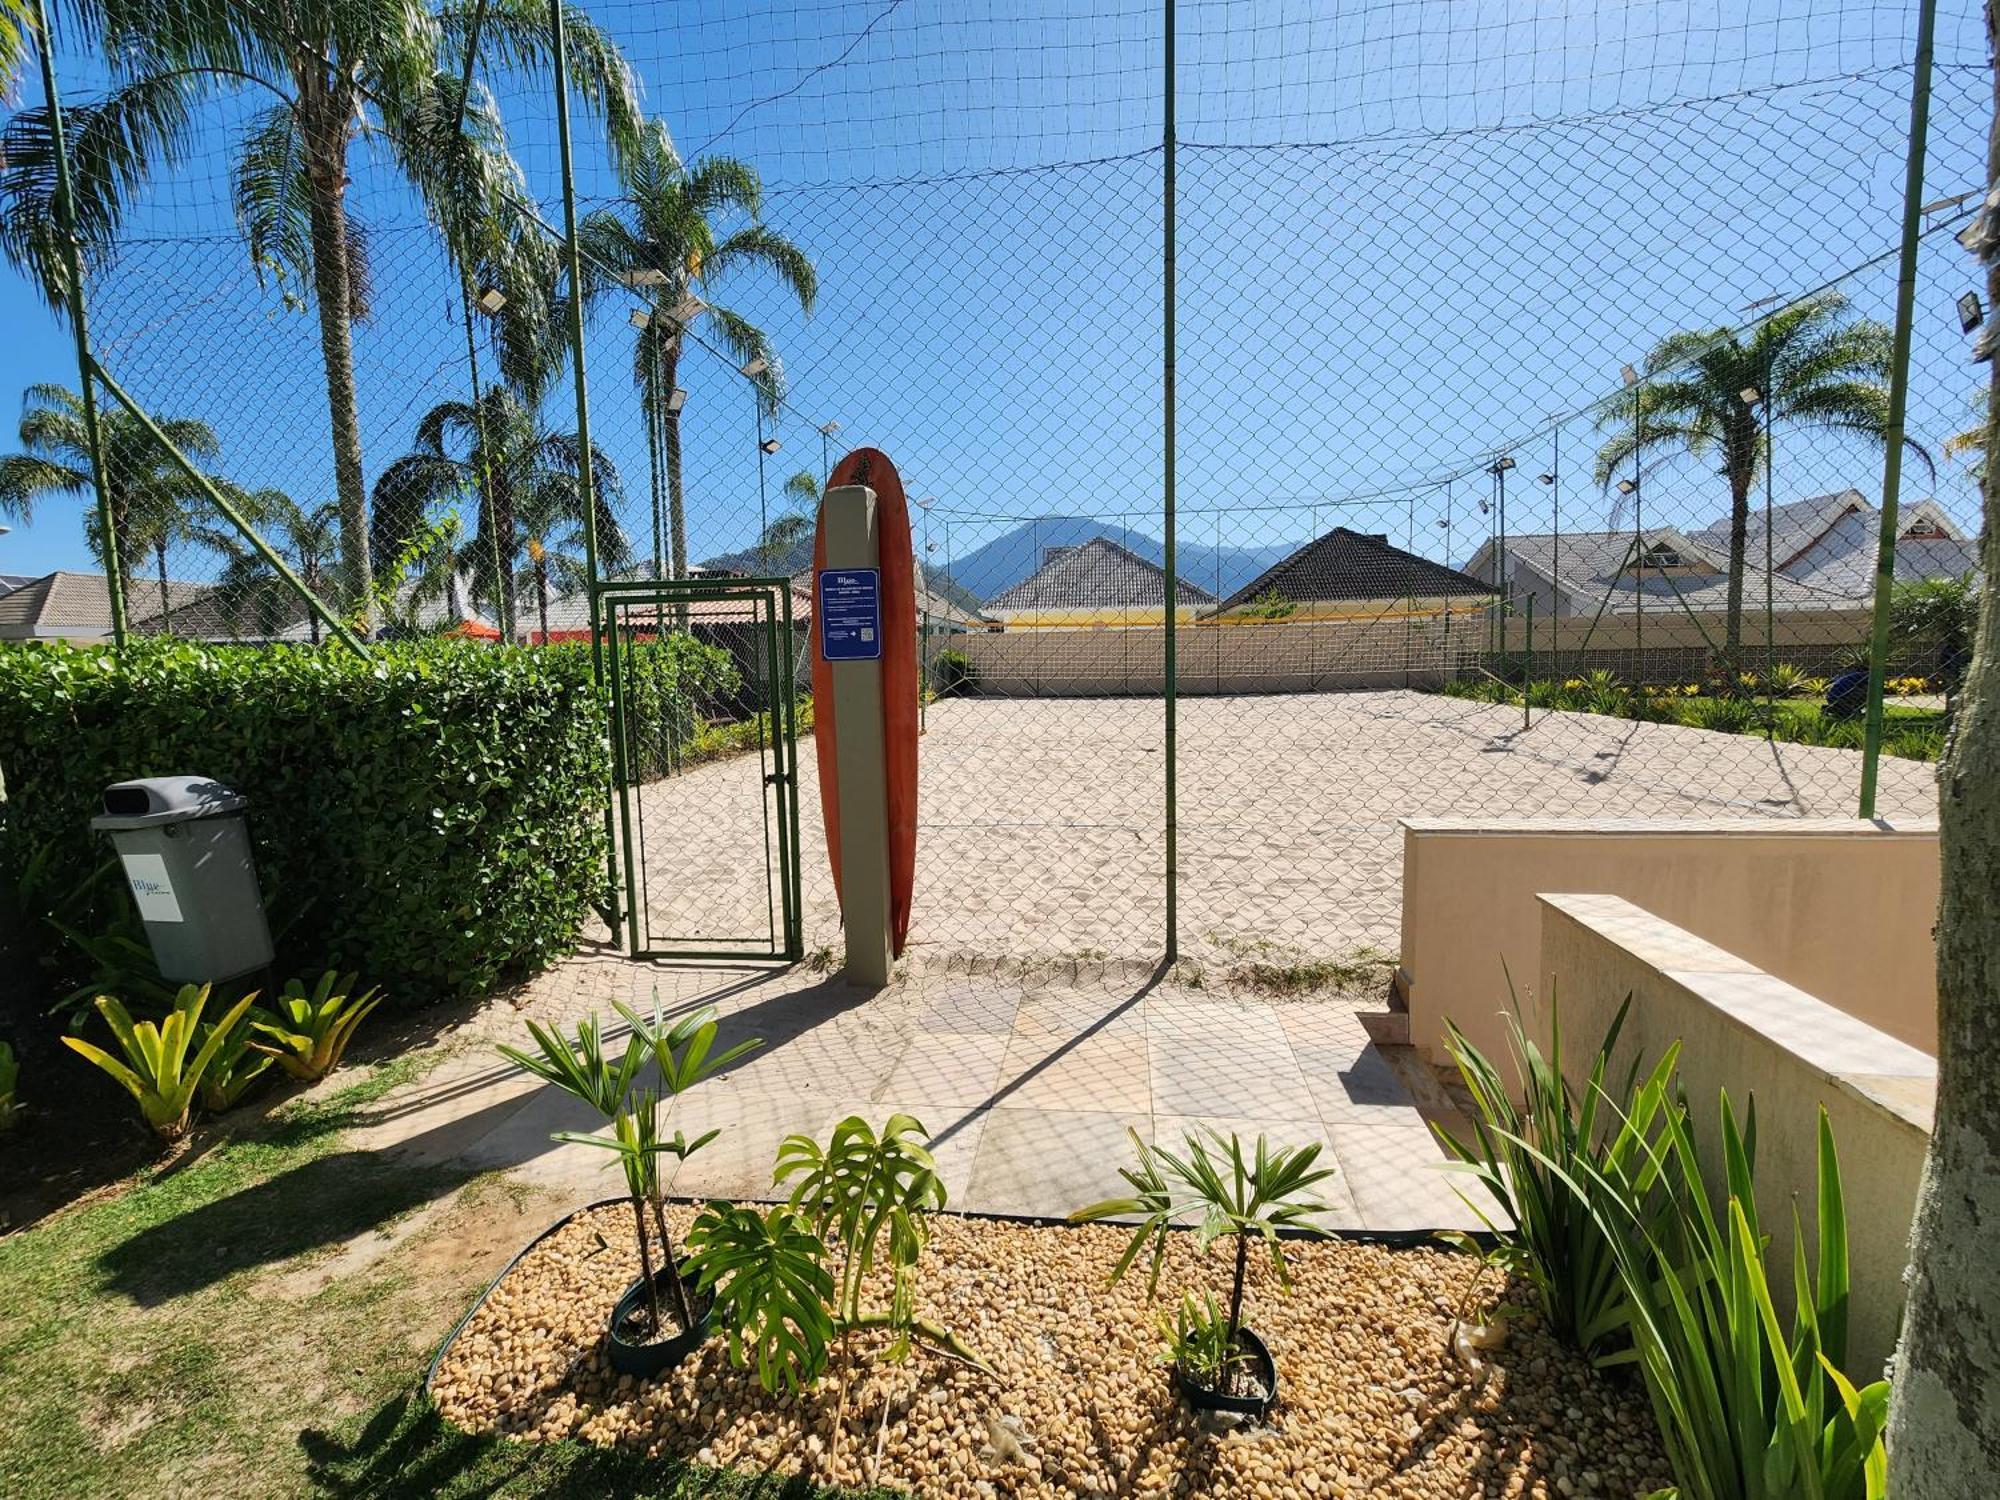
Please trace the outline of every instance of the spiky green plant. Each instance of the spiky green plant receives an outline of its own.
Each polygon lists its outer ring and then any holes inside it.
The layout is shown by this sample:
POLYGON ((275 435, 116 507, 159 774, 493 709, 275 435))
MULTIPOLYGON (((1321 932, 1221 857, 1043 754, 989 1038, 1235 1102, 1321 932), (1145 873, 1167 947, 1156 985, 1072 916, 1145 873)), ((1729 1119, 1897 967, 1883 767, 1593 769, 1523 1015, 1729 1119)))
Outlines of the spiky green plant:
POLYGON ((1469 1139, 1435 1123, 1432 1127, 1448 1153, 1485 1191, 1460 1196, 1497 1239, 1494 1259, 1532 1284, 1553 1329, 1602 1366, 1631 1361, 1628 1306, 1616 1256, 1587 1204, 1569 1186, 1593 1161, 1649 1193, 1657 1174, 1644 1145, 1663 1114, 1675 1111, 1670 1092, 1680 1046, 1672 1045, 1641 1083, 1636 1058, 1612 1094, 1607 1092, 1610 1061, 1632 1003, 1630 995, 1619 1007, 1596 1049, 1583 1088, 1574 1090, 1564 1079, 1563 1032, 1556 995, 1549 996, 1549 1046, 1545 1052, 1524 1030, 1510 981, 1508 1036, 1518 1087, 1452 1023, 1447 1022, 1447 1049, 1475 1105, 1469 1139))
POLYGON ((1886 1487, 1887 1380, 1857 1388, 1845 1374, 1849 1280, 1846 1222, 1837 1155, 1826 1111, 1819 1111, 1817 1152, 1816 1265, 1808 1266, 1799 1211, 1792 1206, 1793 1313, 1788 1331, 1773 1302, 1754 1185, 1755 1106, 1740 1129, 1726 1093, 1718 1101, 1727 1193, 1717 1213, 1684 1114, 1665 1112, 1659 1139, 1648 1147, 1649 1166, 1669 1205, 1660 1215, 1630 1174, 1585 1160, 1560 1177, 1593 1217, 1616 1258, 1631 1309, 1630 1325, 1638 1362, 1678 1487, 1666 1493, 1690 1500, 1881 1500, 1886 1487))
POLYGON ((1196 1213, 1195 1245, 1203 1253, 1218 1239, 1234 1240, 1234 1265, 1226 1326, 1232 1347, 1241 1328, 1242 1302, 1251 1240, 1263 1241, 1281 1284, 1288 1292, 1291 1284, 1282 1233, 1323 1233, 1313 1217, 1329 1210, 1307 1191, 1335 1173, 1313 1166, 1323 1148, 1318 1144, 1273 1150, 1261 1133, 1248 1160, 1239 1136, 1205 1128, 1185 1133, 1182 1153, 1148 1145, 1131 1131, 1138 1164, 1120 1171, 1135 1193, 1086 1206, 1069 1215, 1076 1224, 1115 1217, 1139 1219, 1110 1279, 1114 1284, 1127 1273, 1139 1254, 1150 1247, 1148 1296, 1156 1293, 1169 1227, 1177 1217, 1196 1213))
MULTIPOLYGON (((219 1113, 235 1107, 268 1072, 274 1061, 273 1056, 252 1046, 252 1023, 263 1016, 253 1006, 235 1026, 226 1029, 222 1045, 201 1077, 199 1095, 203 1109, 211 1113, 219 1113)), ((220 1022, 202 1029, 201 1041, 205 1044, 210 1033, 223 1029, 220 1022)))
POLYGON ((354 995, 357 974, 340 975, 330 970, 322 975, 309 993, 298 979, 289 980, 272 1006, 272 1019, 253 1022, 251 1046, 270 1055, 291 1077, 311 1084, 335 1069, 358 1026, 383 998, 376 987, 354 995))
POLYGON ((1164 1310, 1156 1314, 1156 1326, 1163 1342, 1162 1363, 1173 1365, 1197 1383, 1211 1389, 1220 1387, 1229 1369, 1247 1358, 1232 1342, 1228 1321, 1212 1294, 1205 1291, 1199 1300, 1189 1291, 1170 1314, 1164 1310))
POLYGON ((95 1002, 123 1053, 123 1060, 76 1036, 63 1036, 62 1042, 101 1069, 132 1094, 149 1126, 169 1142, 184 1136, 201 1078, 254 998, 246 996, 231 1008, 196 1047, 202 1012, 209 997, 209 986, 183 986, 171 1011, 160 1022, 134 1021, 122 1003, 112 996, 99 996, 95 1002))

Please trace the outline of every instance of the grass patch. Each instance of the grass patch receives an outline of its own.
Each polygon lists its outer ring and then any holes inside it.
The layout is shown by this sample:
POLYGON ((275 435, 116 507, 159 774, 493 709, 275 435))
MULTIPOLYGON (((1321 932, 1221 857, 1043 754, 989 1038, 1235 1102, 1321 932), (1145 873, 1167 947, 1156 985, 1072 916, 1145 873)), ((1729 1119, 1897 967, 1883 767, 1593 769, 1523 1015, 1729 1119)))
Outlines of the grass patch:
POLYGON ((198 1134, 188 1152, 148 1168, 125 1187, 0 1240, 0 1320, 8 1348, 0 1372, 0 1495, 54 1497, 187 1492, 219 1497, 500 1495, 810 1496, 812 1488, 567 1444, 536 1446, 457 1435, 412 1393, 437 1342, 503 1259, 543 1225, 543 1202, 509 1181, 399 1163, 345 1147, 342 1135, 390 1091, 416 1080, 441 1053, 406 1054, 284 1103, 263 1119, 198 1134), (408 1214, 459 1192, 384 1252, 349 1256, 408 1214))
POLYGON ((1339 957, 1312 957, 1269 939, 1210 933, 1209 941, 1238 960, 1227 968, 1225 978, 1228 985, 1270 997, 1291 998, 1324 991, 1363 988, 1379 983, 1395 965, 1395 957, 1369 945, 1362 945, 1339 957))
MULTIPOLYGON (((1693 684, 1635 689, 1600 670, 1583 678, 1534 680, 1525 685, 1530 708, 1595 714, 1644 722, 1658 722, 1800 744, 1860 751, 1865 741, 1863 720, 1828 716, 1822 698, 1803 696, 1777 697, 1769 701, 1757 696, 1713 696, 1693 684)), ((1885 700, 1883 753, 1897 758, 1931 761, 1942 752, 1947 718, 1942 710, 1885 700)), ((1448 684, 1441 690, 1445 696, 1520 707, 1524 689, 1488 676, 1448 684)))
POLYGON ((466 1500, 487 1496, 627 1497, 631 1500, 682 1500, 707 1496, 717 1500, 826 1500, 849 1495, 886 1496, 901 1492, 828 1490, 805 1481, 708 1468, 669 1456, 654 1458, 629 1449, 602 1448, 576 1442, 527 1442, 467 1435, 450 1426, 425 1397, 408 1394, 392 1399, 350 1433, 336 1436, 309 1429, 298 1438, 314 1490, 322 1495, 390 1500, 466 1500))

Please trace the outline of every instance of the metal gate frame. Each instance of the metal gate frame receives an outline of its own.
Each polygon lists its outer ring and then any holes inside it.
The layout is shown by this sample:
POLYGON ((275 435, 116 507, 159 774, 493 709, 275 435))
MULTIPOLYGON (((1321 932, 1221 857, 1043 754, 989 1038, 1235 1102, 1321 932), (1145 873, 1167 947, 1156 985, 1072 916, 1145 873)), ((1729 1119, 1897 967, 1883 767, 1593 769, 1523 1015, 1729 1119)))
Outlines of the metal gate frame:
POLYGON ((795 627, 790 579, 776 577, 603 580, 592 591, 592 630, 603 652, 611 703, 611 794, 619 815, 618 842, 609 852, 611 884, 622 890, 627 952, 640 958, 799 960, 804 952, 796 732, 795 627), (771 755, 762 783, 766 828, 766 881, 771 881, 769 825, 776 821, 777 893, 782 916, 767 945, 709 948, 652 945, 675 941, 641 933, 644 867, 633 828, 638 784, 627 779, 627 740, 622 654, 626 644, 619 622, 621 612, 650 608, 655 624, 691 605, 713 602, 748 604, 761 643, 770 700, 758 749, 771 755))

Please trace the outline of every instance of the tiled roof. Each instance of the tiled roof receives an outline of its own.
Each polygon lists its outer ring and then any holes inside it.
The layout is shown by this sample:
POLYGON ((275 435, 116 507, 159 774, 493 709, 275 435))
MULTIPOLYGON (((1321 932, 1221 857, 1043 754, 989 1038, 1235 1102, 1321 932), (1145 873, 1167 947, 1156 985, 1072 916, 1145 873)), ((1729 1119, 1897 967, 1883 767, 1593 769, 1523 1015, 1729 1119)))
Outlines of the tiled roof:
MULTIPOLYGON (((1167 599, 1164 570, 1101 535, 1074 547, 1057 550, 1036 572, 986 602, 988 613, 1062 610, 1159 608, 1167 599)), ((1212 604, 1215 596, 1183 579, 1177 581, 1176 603, 1190 605, 1212 604)))
MULTIPOLYGON (((1772 554, 1780 571, 1843 517, 1857 511, 1874 515, 1874 509, 1859 492, 1851 488, 1839 492, 1808 498, 1773 507, 1771 516, 1772 554)), ((1762 505, 1752 504, 1746 531, 1746 557, 1761 560, 1765 551, 1765 519, 1762 505)), ((1713 549, 1726 562, 1729 545, 1729 523, 1726 517, 1691 534, 1695 540, 1713 549)))
POLYGON ((1491 595, 1492 587, 1468 574, 1389 544, 1385 536, 1360 533, 1341 526, 1298 549, 1235 592, 1221 606, 1224 611, 1274 593, 1283 600, 1298 603, 1491 595))
MULTIPOLYGON (((110 634, 111 618, 108 587, 104 575, 60 570, 28 582, 0 596, 0 638, 24 639, 39 637, 89 637, 110 634)), ((159 582, 134 578, 126 586, 128 617, 137 629, 139 617, 149 603, 158 614, 159 582)), ((167 599, 170 609, 188 604, 207 592, 207 585, 169 580, 167 599)))

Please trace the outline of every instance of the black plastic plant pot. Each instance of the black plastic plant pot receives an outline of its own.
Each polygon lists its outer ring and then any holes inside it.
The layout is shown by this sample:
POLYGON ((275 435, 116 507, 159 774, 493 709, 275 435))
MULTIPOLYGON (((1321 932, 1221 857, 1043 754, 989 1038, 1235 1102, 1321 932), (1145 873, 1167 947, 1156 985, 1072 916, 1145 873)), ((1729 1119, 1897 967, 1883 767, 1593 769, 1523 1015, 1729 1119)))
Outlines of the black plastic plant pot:
MULTIPOLYGON (((693 1326, 668 1338, 634 1342, 622 1333, 643 1310, 648 1296, 644 1279, 636 1280, 615 1306, 608 1321, 607 1342, 610 1361, 615 1371, 641 1378, 653 1378, 679 1365, 708 1338, 711 1331, 712 1294, 698 1294, 694 1278, 684 1278, 682 1284, 696 1315, 693 1326)), ((669 1271, 661 1270, 653 1275, 663 1315, 671 1319, 679 1306, 673 1297, 669 1271)))
POLYGON ((1194 1409, 1262 1419, 1277 1399, 1278 1383, 1275 1361, 1260 1337, 1249 1328, 1240 1328, 1236 1335, 1236 1347, 1240 1360, 1225 1377, 1222 1389, 1204 1386, 1187 1374, 1178 1363, 1174 1368, 1175 1380, 1187 1401, 1194 1409))

